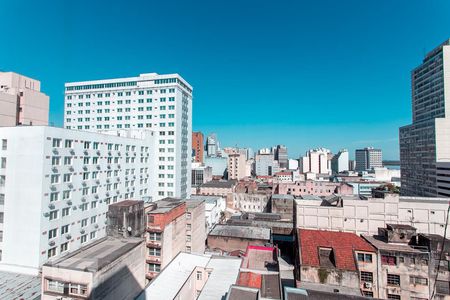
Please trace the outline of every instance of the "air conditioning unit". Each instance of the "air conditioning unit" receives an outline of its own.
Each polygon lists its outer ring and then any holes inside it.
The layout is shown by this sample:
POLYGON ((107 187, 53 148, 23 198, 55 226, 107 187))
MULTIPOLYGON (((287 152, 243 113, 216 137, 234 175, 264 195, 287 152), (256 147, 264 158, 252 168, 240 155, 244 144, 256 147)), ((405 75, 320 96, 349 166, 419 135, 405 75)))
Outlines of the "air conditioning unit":
POLYGON ((86 150, 84 150, 84 154, 87 155, 88 155, 88 151, 86 150))
POLYGON ((52 169, 53 172, 58 172, 58 170, 56 166, 53 166, 52 169))
POLYGON ((85 186, 88 184, 86 182, 82 182, 82 185, 85 186))
POLYGON ((83 234, 85 233, 85 230, 84 229, 80 229, 80 233, 83 234))
POLYGON ((54 148, 56 149, 53 149, 53 153, 56 154, 58 154, 58 149, 54 148))
POLYGON ((66 234, 65 238, 66 236, 66 239, 71 239, 71 235, 70 234, 66 234))
POLYGON ((54 191, 56 190, 56 186, 51 185, 50 188, 53 192, 54 191))
POLYGON ((75 152, 72 148, 70 151, 70 154, 74 155, 75 153, 75 152))
POLYGON ((51 240, 50 242, 49 240, 49 245, 52 246, 56 245, 55 244, 55 241, 51 240))
POLYGON ((73 188, 73 184, 71 183, 69 183, 68 186, 69 188, 73 188))
POLYGON ((100 156, 101 152, 99 151, 95 152, 98 153, 96 154, 100 156))
POLYGON ((366 282, 364 284, 364 288, 372 288, 372 283, 366 282))
POLYGON ((82 202, 86 202, 86 198, 84 197, 82 197, 81 200, 82 202))
POLYGON ((49 203, 48 207, 51 209, 54 209, 55 207, 56 206, 52 203, 49 203))
POLYGON ((101 167, 100 166, 100 165, 97 165, 96 167, 99 171, 101 167))
POLYGON ((97 198, 98 200, 99 196, 97 194, 94 196, 96 200, 97 198))
POLYGON ((69 171, 73 172, 74 170, 75 169, 71 166, 70 168, 69 166, 69 171))
POLYGON ((70 205, 68 206, 72 205, 72 201, 70 200, 68 200, 67 203, 67 205, 70 205))
POLYGON ((84 164, 83 168, 85 171, 89 168, 85 165, 84 164))

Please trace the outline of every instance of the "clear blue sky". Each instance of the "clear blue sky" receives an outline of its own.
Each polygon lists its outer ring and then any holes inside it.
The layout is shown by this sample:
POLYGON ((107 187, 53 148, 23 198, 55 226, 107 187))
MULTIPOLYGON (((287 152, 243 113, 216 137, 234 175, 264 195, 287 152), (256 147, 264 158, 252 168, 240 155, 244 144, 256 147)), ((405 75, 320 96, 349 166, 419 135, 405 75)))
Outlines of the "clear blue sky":
POLYGON ((51 122, 61 127, 63 120, 63 82, 131 76, 151 72, 163 73, 178 72, 194 86, 193 128, 205 133, 216 132, 222 145, 250 146, 256 148, 286 143, 292 158, 312 147, 328 147, 335 152, 341 148, 353 149, 366 146, 382 147, 387 159, 398 158, 398 127, 411 123, 410 70, 421 62, 424 53, 450 37, 450 1, 379 0, 311 1, 174 1, 48 1, 0 0, 0 70, 13 71, 41 80, 43 91, 51 97, 51 122))

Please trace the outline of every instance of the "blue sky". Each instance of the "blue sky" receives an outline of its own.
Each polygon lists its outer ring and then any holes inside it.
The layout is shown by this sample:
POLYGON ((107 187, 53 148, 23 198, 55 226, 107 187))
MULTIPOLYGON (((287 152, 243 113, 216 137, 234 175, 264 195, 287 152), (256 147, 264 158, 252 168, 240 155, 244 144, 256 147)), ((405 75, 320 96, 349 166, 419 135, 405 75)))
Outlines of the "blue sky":
POLYGON ((307 1, 108 1, 47 1, 0 0, 1 41, 0 46, 0 70, 17 72, 41 80, 43 91, 51 97, 51 122, 60 127, 63 121, 63 82, 131 76, 150 72, 165 73, 178 72, 194 86, 193 128, 205 133, 216 132, 222 145, 260 147, 282 144, 288 145, 289 156, 297 157, 309 148, 324 146, 335 152, 341 148, 353 149, 366 146, 382 147, 386 159, 398 159, 398 127, 411 123, 410 70, 419 64, 425 53, 450 37, 450 1, 379 0, 307 1))

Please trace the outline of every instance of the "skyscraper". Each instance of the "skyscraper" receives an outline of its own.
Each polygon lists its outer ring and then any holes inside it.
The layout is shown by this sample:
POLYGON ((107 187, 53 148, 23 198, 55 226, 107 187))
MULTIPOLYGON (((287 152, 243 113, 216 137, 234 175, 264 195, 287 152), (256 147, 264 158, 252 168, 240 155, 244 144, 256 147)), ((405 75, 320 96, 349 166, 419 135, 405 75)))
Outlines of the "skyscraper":
POLYGON ((445 168, 445 164, 450 162, 450 40, 447 40, 426 55, 421 64, 413 70, 411 75, 412 83, 412 124, 400 128, 401 193, 410 196, 449 196, 450 194, 442 190, 438 193, 438 185, 445 187, 450 191, 450 176, 441 176, 446 172, 438 172, 437 163, 440 168, 445 168))
POLYGON ((382 167, 382 150, 380 149, 375 149, 371 147, 367 147, 367 148, 355 150, 355 171, 366 171, 376 167, 382 167))
POLYGON ((192 146, 194 161, 196 162, 203 163, 204 150, 203 135, 201 132, 193 132, 192 135, 192 146))
POLYGON ((65 113, 64 126, 69 129, 92 131, 131 129, 146 129, 155 131, 158 141, 158 148, 155 154, 158 163, 157 170, 157 198, 172 197, 187 197, 190 193, 192 140, 192 87, 178 74, 159 75, 154 73, 140 75, 136 77, 65 83, 65 113))
POLYGON ((206 146, 207 156, 212 157, 217 156, 218 150, 219 152, 219 143, 217 137, 218 136, 214 133, 209 134, 206 141, 206 146))
POLYGON ((48 125, 49 101, 49 97, 40 91, 40 81, 26 77, 17 73, 9 72, 0 72, 0 126, 33 125, 48 125))
POLYGON ((281 169, 287 169, 288 167, 288 156, 287 147, 283 145, 277 145, 277 147, 275 149, 275 160, 277 160, 281 169))

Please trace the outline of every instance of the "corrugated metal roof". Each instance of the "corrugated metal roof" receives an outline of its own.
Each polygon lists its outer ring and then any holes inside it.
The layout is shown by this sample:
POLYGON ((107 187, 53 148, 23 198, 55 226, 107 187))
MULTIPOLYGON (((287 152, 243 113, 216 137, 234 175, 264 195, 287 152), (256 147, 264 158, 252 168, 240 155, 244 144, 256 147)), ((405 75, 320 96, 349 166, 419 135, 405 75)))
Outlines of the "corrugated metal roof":
POLYGON ((0 271, 0 299, 17 300, 36 300, 41 298, 41 278, 38 276, 34 276, 15 273, 7 272, 0 271))

